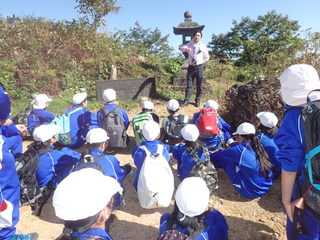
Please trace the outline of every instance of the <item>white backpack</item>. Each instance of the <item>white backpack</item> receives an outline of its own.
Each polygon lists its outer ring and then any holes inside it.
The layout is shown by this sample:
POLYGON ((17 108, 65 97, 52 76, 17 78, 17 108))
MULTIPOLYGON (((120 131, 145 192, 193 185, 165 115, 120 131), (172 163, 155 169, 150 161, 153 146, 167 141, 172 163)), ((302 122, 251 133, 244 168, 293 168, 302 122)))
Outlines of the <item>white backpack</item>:
POLYGON ((142 166, 139 177, 137 189, 139 201, 142 208, 146 208, 167 207, 170 205, 172 197, 174 190, 174 177, 171 169, 168 162, 164 157, 162 153, 163 153, 164 146, 161 143, 158 147, 156 154, 151 154, 144 145, 142 147, 146 153, 146 157, 142 166))

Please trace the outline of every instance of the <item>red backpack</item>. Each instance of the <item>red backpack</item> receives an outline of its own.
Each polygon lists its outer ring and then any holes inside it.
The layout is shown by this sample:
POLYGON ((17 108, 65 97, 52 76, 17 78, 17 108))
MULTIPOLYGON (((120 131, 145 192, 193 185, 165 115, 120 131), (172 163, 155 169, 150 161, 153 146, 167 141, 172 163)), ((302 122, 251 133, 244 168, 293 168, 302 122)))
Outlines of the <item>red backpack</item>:
POLYGON ((218 114, 216 110, 214 109, 207 109, 205 108, 200 111, 199 117, 196 123, 200 133, 200 137, 203 138, 212 138, 220 134, 220 130, 218 126, 218 114))

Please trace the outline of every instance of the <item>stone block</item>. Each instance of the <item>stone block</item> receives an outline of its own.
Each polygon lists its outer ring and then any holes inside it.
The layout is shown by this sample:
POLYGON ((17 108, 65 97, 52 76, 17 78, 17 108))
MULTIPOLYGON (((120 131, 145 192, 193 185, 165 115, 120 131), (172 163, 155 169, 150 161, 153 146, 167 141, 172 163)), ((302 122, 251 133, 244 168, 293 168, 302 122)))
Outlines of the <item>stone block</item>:
POLYGON ((120 100, 125 100, 134 99, 140 97, 146 97, 151 98, 155 97, 156 93, 156 78, 142 78, 140 79, 133 79, 111 80, 100 80, 96 81, 96 92, 97 98, 99 101, 103 101, 102 96, 103 92, 105 89, 110 88, 114 89, 117 93, 117 99, 120 100))

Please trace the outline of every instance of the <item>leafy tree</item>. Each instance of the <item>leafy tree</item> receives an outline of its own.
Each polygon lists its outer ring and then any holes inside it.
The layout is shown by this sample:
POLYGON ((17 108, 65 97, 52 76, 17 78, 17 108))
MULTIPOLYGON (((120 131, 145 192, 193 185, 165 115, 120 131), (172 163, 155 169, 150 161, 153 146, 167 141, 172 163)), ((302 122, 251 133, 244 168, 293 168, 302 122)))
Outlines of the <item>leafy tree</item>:
POLYGON ((118 0, 76 0, 76 1, 78 5, 75 7, 80 14, 84 14, 86 16, 82 18, 86 23, 87 23, 94 29, 98 28, 100 25, 104 23, 104 21, 103 17, 107 15, 110 12, 118 12, 120 8, 120 7, 116 6, 116 4, 118 0), (92 23, 90 23, 90 18, 92 19, 92 23))
POLYGON ((169 57, 173 55, 173 49, 169 46, 168 39, 168 35, 162 36, 161 32, 157 27, 153 30, 149 29, 144 29, 137 21, 132 29, 130 27, 129 31, 125 31, 121 30, 115 33, 113 37, 122 43, 126 47, 134 49, 136 53, 144 56, 150 55, 157 56, 161 58, 165 58, 169 57))
POLYGON ((286 16, 279 14, 275 11, 272 11, 262 16, 258 16, 257 20, 253 20, 248 17, 244 17, 240 22, 234 21, 230 32, 226 33, 227 34, 212 35, 212 40, 209 44, 213 54, 217 56, 221 54, 228 54, 231 59, 235 60, 237 65, 243 66, 247 64, 253 64, 266 65, 271 55, 278 54, 284 54, 289 57, 294 57, 297 52, 303 49, 303 41, 299 36, 299 26, 297 21, 291 20, 286 16))

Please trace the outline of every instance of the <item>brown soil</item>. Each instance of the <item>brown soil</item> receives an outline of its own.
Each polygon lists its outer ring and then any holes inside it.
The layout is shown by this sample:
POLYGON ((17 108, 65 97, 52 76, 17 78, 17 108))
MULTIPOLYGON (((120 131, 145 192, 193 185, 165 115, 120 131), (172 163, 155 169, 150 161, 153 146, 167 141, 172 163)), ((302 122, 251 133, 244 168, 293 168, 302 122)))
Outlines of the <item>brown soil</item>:
MULTIPOLYGON (((285 216, 281 202, 280 179, 275 182, 269 193, 262 197, 251 201, 240 197, 233 189, 228 179, 223 171, 219 171, 219 188, 214 196, 210 199, 210 206, 215 208, 221 212, 225 217, 229 226, 229 240, 236 240, 254 239, 263 240, 281 240, 286 239, 285 234, 285 216)), ((169 208, 148 210, 140 208, 137 195, 132 185, 134 177, 129 175, 124 182, 124 187, 126 191, 124 197, 125 203, 117 210, 113 213, 117 216, 110 228, 110 234, 114 240, 147 240, 156 239, 159 225, 160 218, 163 213, 172 211, 173 200, 169 208)), ((25 233, 34 232, 38 232, 41 240, 55 239, 62 232, 63 226, 59 220, 55 216, 51 202, 46 204, 40 217, 32 215, 30 207, 26 206, 21 208, 21 212, 20 221, 17 226, 17 230, 25 233)), ((122 164, 129 163, 134 166, 130 151, 115 155, 122 164)), ((162 117, 167 116, 167 112, 163 103, 155 103, 155 113, 162 117)), ((181 108, 180 113, 192 116, 194 112, 199 111, 196 107, 189 105, 190 106, 181 108)), ((130 119, 141 110, 135 109, 129 112, 130 119)), ((132 128, 129 128, 129 135, 133 136, 132 128)), ((176 186, 180 182, 176 178, 176 186)), ((176 164, 172 167, 176 170, 176 164)), ((132 144, 130 150, 134 147, 132 144)))

